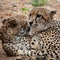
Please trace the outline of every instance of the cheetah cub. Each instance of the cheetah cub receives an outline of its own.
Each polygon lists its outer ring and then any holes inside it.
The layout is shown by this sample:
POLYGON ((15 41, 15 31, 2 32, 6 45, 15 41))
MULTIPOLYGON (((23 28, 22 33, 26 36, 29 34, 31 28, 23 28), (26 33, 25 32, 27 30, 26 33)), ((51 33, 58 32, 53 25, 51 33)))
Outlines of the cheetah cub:
POLYGON ((30 35, 32 35, 33 37, 31 38, 34 38, 34 40, 32 41, 34 41, 32 45, 31 43, 31 46, 34 50, 35 48, 36 45, 38 49, 38 50, 35 51, 35 54, 37 58, 37 60, 56 60, 60 59, 60 20, 53 20, 53 17, 55 13, 56 15, 56 11, 54 10, 52 10, 52 11, 46 8, 43 7, 39 8, 41 7, 36 7, 32 9, 29 14, 29 18, 30 22, 29 20, 30 28, 29 36, 30 35), (38 47, 37 44, 38 46, 39 44, 39 49, 38 47), (37 37, 39 39, 36 39, 37 37), (38 44, 36 42, 37 40, 38 44), (34 36, 36 37, 35 39, 34 36))
POLYGON ((33 35, 35 30, 35 33, 41 31, 45 30, 51 27, 51 24, 53 20, 53 17, 56 12, 53 8, 53 10, 49 10, 48 8, 40 7, 42 8, 37 7, 35 8, 34 8, 30 11, 29 16, 29 23, 31 28, 31 32, 30 35, 32 33, 33 35), (33 32, 33 30, 34 30, 34 31, 33 32))
MULTIPOLYGON (((18 50, 25 49, 29 49, 27 48, 23 45, 24 43, 23 39, 21 39, 22 37, 23 36, 27 34, 29 30, 29 27, 27 22, 25 21, 27 21, 27 17, 23 16, 13 16, 15 17, 11 17, 3 20, 2 24, 3 23, 2 29, 1 27, 0 32, 0 38, 2 41, 2 46, 4 50, 7 54, 7 55, 14 56, 18 55, 18 50), (22 41, 23 41, 23 42, 22 43, 22 41)), ((27 42, 26 44, 28 44, 27 42)))

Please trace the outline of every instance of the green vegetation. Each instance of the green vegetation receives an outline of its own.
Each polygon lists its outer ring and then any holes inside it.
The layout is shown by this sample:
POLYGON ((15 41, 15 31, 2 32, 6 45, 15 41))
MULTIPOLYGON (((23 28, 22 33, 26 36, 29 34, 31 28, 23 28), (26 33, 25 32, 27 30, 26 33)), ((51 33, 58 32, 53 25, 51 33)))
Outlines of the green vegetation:
POLYGON ((46 4, 47 4, 47 0, 31 0, 32 5, 35 6, 42 6, 46 4))
POLYGON ((22 8, 21 9, 24 14, 27 14, 29 10, 28 8, 24 7, 22 8))
POLYGON ((23 11, 28 11, 28 8, 24 8, 26 7, 20 9, 23 11))

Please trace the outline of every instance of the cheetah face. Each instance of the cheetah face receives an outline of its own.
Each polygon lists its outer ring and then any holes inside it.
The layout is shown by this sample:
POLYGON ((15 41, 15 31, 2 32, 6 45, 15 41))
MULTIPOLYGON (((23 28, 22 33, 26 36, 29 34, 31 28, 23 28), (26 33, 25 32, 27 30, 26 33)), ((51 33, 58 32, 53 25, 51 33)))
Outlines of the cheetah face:
POLYGON ((38 31, 45 30, 50 27, 50 24, 53 19, 53 15, 57 12, 55 10, 51 11, 49 9, 45 8, 39 8, 37 7, 35 8, 30 11, 29 18, 30 21, 29 22, 31 28, 33 28, 33 29, 38 31))
POLYGON ((18 34, 20 33, 23 34, 29 31, 29 29, 27 21, 23 21, 25 20, 21 19, 22 17, 21 18, 17 17, 16 19, 16 15, 15 17, 11 17, 4 20, 3 20, 2 24, 3 22, 3 26, 4 32, 6 29, 6 33, 9 35, 13 35, 18 34))
POLYGON ((15 20, 17 19, 11 18, 7 18, 9 19, 4 19, 2 23, 3 23, 4 32, 6 29, 6 33, 9 35, 13 35, 16 31, 16 29, 17 29, 19 25, 17 21, 15 20))
POLYGON ((21 16, 17 17, 18 16, 10 17, 10 18, 4 19, 2 23, 3 23, 3 25, 2 28, 0 29, 0 36, 1 38, 0 38, 3 41, 4 44, 5 42, 12 42, 13 41, 14 42, 14 40, 17 40, 19 38, 20 40, 21 36, 27 35, 29 30, 30 30, 29 26, 26 20, 25 20, 25 18, 22 17, 21 16), (21 17, 21 18, 20 17, 21 17), (24 19, 24 20, 23 20, 24 19))

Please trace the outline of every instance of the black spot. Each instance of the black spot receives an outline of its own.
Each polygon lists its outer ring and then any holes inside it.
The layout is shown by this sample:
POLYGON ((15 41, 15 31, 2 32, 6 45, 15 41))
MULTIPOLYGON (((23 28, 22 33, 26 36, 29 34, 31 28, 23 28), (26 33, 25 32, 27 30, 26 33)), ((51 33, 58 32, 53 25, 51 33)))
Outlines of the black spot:
POLYGON ((58 52, 57 54, 54 50, 53 53, 55 53, 56 57, 57 59, 58 57, 58 52))
POLYGON ((57 48, 54 49, 57 50, 57 48))
POLYGON ((46 56, 47 56, 46 52, 45 55, 46 56))
POLYGON ((44 53, 44 51, 41 52, 44 53))
POLYGON ((40 60, 37 56, 36 60, 40 60))
POLYGON ((32 14, 28 15, 31 16, 31 15, 32 14))
POLYGON ((42 17, 42 15, 37 14, 36 18, 42 17))
POLYGON ((51 36, 54 37, 54 35, 51 36))
POLYGON ((34 45, 34 42, 32 42, 32 45, 34 45))
POLYGON ((49 50, 51 46, 51 43, 48 48, 49 50))
POLYGON ((39 52, 38 54, 37 52, 37 56, 40 56, 39 52))
POLYGON ((49 38, 46 39, 49 40, 49 38))
POLYGON ((36 54, 36 52, 33 53, 36 54))
POLYGON ((54 47, 56 47, 55 45, 54 47))
POLYGON ((59 58, 57 54, 56 58, 59 58))
POLYGON ((49 51, 47 50, 48 55, 49 53, 49 51))
POLYGON ((53 54, 51 54, 50 55, 53 59, 53 54))
POLYGON ((47 42, 50 43, 50 41, 47 42))
POLYGON ((36 41, 35 38, 34 41, 36 41))
POLYGON ((48 45, 47 43, 46 45, 48 45))
POLYGON ((23 48, 21 48, 19 49, 23 50, 23 48))
POLYGON ((46 49, 46 46, 45 47, 46 49))
POLYGON ((58 47, 59 49, 59 46, 58 47))
POLYGON ((24 45, 27 46, 27 44, 24 45))

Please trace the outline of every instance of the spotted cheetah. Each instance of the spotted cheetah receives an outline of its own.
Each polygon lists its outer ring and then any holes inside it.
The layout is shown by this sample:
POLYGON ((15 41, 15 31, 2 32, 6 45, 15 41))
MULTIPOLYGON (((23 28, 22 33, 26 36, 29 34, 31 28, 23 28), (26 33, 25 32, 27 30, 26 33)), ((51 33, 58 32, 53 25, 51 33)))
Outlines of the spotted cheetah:
POLYGON ((14 16, 14 17, 11 17, 3 20, 2 24, 3 23, 3 25, 2 28, 0 29, 0 38, 2 40, 2 46, 4 50, 7 53, 7 55, 9 55, 9 56, 16 56, 16 55, 19 55, 19 53, 18 53, 19 51, 18 50, 21 50, 22 51, 22 49, 29 49, 29 44, 27 45, 27 43, 29 43, 29 41, 28 41, 29 39, 27 38, 26 40, 24 40, 25 38, 24 38, 24 35, 27 35, 28 31, 29 31, 29 27, 26 21, 27 20, 27 17, 24 16, 14 16), (25 45, 27 45, 25 48, 25 45), (23 38, 22 37, 23 36, 23 38), (27 39, 28 39, 28 40, 27 39))
POLYGON ((37 60, 58 60, 60 57, 60 20, 54 20, 53 17, 55 13, 56 15, 56 11, 54 10, 50 10, 46 8, 42 7, 36 7, 32 9, 29 14, 29 18, 30 22, 29 20, 30 28, 30 30, 29 35, 34 36, 31 38, 34 38, 32 43, 31 48, 34 49, 34 53, 37 58, 37 60))

